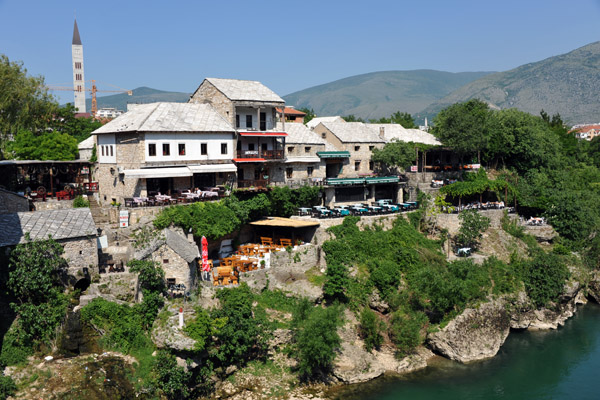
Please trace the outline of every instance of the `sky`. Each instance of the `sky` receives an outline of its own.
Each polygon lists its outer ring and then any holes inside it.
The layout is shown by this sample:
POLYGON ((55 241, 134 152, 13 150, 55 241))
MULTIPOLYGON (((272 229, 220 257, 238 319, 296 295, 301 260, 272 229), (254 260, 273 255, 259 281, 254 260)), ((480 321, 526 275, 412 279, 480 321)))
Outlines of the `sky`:
MULTIPOLYGON (((258 80, 282 96, 293 92, 347 77, 376 71, 430 69, 452 72, 479 71, 503 71, 570 51, 600 39, 595 26, 600 16, 600 0, 505 0, 499 1, 477 0, 361 1, 313 0, 293 1, 119 0, 90 1, 78 0, 0 0, 0 52, 13 61, 21 61, 30 75, 43 75, 48 85, 72 85, 71 45, 73 32, 73 21, 76 16, 83 45, 85 80, 96 79, 100 90, 115 90, 114 85, 120 88, 133 89, 143 86, 170 91, 193 92, 206 77, 258 80)), ((72 93, 55 91, 54 94, 61 103, 74 100, 72 93)))

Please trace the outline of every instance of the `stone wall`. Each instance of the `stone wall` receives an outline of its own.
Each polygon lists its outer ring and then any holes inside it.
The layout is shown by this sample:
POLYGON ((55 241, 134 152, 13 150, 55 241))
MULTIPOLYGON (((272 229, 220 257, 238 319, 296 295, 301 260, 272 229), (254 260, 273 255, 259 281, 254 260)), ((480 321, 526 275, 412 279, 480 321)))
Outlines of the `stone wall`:
POLYGON ((0 214, 14 213, 19 212, 29 212, 29 200, 25 197, 13 192, 4 189, 0 189, 0 214))
POLYGON ((63 246, 64 250, 63 258, 67 260, 69 268, 69 275, 79 277, 79 276, 83 277, 83 268, 88 268, 88 274, 97 273, 98 269, 98 254, 96 237, 89 238, 78 238, 62 240, 58 242, 63 246))
POLYGON ((197 268, 196 263, 189 264, 172 249, 164 244, 154 252, 153 251, 151 259, 159 264, 165 273, 165 279, 175 278, 175 283, 179 284, 183 283, 186 287, 186 291, 191 291, 196 286, 196 272, 197 268))
POLYGON ((229 99, 211 83, 205 80, 189 100, 190 103, 211 104, 219 114, 221 114, 225 119, 229 121, 232 126, 235 126, 235 111, 233 102, 229 99))
POLYGON ((73 209, 73 200, 52 200, 48 199, 47 201, 36 201, 32 203, 35 211, 51 210, 68 209, 73 209))
MULTIPOLYGON (((436 225, 447 229, 451 235, 456 235, 460 227, 460 221, 458 217, 459 213, 454 213, 452 214, 438 214, 436 217, 436 225)), ((504 214, 504 210, 481 210, 480 213, 486 217, 490 218, 490 228, 495 229, 501 229, 501 220, 504 214)), ((509 218, 518 218, 517 214, 509 214, 509 218)))

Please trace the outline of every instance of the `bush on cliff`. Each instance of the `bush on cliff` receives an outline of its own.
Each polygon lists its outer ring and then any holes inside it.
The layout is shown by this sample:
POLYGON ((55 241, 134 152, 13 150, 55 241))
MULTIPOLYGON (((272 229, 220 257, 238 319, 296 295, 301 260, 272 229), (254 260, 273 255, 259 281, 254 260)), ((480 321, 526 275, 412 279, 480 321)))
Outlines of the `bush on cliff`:
POLYGON ((569 270, 559 255, 538 251, 532 259, 521 262, 520 268, 523 281, 525 285, 526 292, 536 307, 541 307, 546 305, 550 302, 554 302, 558 300, 563 291, 566 279, 569 277, 569 270))
POLYGON ((360 324, 359 331, 364 341, 366 350, 370 351, 373 349, 378 349, 383 343, 383 337, 381 333, 385 328, 385 323, 379 320, 376 314, 368 308, 364 308, 360 314, 360 324))

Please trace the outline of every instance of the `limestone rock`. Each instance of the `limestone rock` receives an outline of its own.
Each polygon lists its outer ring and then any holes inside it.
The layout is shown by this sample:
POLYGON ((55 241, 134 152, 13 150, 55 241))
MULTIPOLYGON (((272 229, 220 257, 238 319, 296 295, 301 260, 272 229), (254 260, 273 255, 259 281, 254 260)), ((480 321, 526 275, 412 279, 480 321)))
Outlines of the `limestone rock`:
MULTIPOLYGON (((178 351, 188 351, 193 349, 195 341, 184 334, 184 333, 179 327, 179 317, 177 307, 172 307, 168 310, 172 313, 167 320, 163 323, 158 319, 156 320, 152 330, 151 338, 158 348, 169 348, 178 351)), ((184 309, 184 321, 193 317, 193 310, 189 309, 184 309)))
POLYGON ((378 291, 374 290, 371 294, 369 298, 369 307, 380 312, 381 313, 387 313, 389 310, 389 305, 383 300, 381 298, 378 291))
POLYGON ((510 318, 504 306, 504 301, 496 300, 481 305, 478 309, 469 308, 448 324, 444 329, 429 336, 428 342, 432 349, 453 360, 465 363, 494 356, 504 342, 510 331, 510 318))
POLYGON ((558 236, 558 235, 551 225, 534 226, 524 225, 525 232, 534 236, 538 242, 552 242, 553 239, 558 236))
POLYGON ((598 303, 600 303, 600 273, 599 271, 595 271, 592 275, 592 276, 588 285, 588 294, 598 303))

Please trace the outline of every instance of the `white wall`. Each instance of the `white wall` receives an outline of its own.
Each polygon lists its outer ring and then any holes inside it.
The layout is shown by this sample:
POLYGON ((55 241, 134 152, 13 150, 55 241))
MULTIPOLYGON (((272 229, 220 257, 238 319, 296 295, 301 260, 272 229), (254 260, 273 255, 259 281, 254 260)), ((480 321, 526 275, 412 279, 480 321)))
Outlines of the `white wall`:
POLYGON ((227 160, 231 160, 235 151, 233 133, 145 133, 145 162, 160 161, 190 161, 227 160), (166 142, 170 145, 170 156, 163 156, 163 146, 166 142), (150 144, 156 144, 156 156, 150 156, 149 152, 150 144), (207 154, 202 156, 201 152, 201 143, 207 143, 207 154), (221 154, 221 143, 227 143, 227 154, 221 154), (185 144, 185 155, 179 155, 179 144, 185 144))
MULTIPOLYGON (((238 129, 243 131, 251 128, 255 130, 258 130, 260 126, 259 123, 259 112, 256 108, 244 107, 236 107, 236 115, 239 115, 240 125, 238 129), (252 127, 246 126, 246 115, 252 115, 253 121, 252 127)), ((260 112, 266 113, 266 129, 271 131, 274 127, 273 114, 273 107, 260 108, 260 112)))
POLYGON ((116 163, 116 159, 115 134, 102 134, 97 136, 97 157, 99 163, 116 163))

